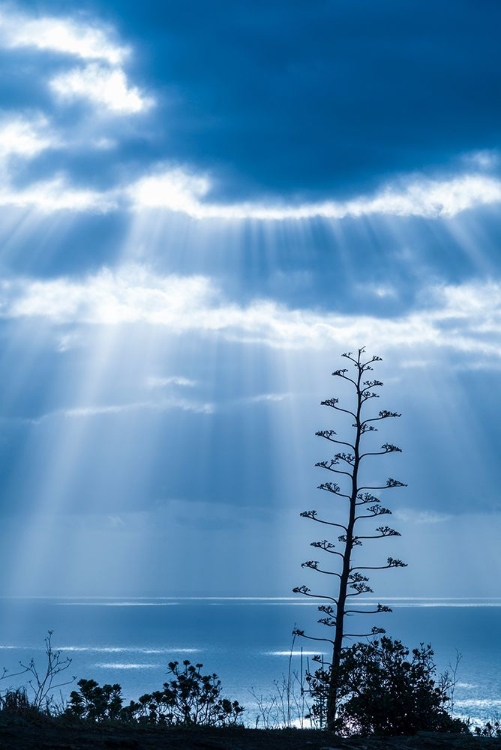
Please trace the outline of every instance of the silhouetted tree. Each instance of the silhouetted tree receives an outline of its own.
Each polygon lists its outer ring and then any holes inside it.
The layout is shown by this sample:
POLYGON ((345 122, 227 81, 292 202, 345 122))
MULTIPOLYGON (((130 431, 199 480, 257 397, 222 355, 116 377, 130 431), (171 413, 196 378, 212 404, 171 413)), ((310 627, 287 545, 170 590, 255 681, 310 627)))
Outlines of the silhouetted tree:
POLYGON ((353 364, 355 371, 354 377, 350 377, 347 369, 336 370, 332 375, 348 383, 354 392, 354 405, 352 409, 340 407, 338 397, 321 402, 336 411, 348 415, 353 420, 351 437, 341 441, 334 430, 326 430, 315 433, 340 449, 332 458, 315 464, 333 475, 340 483, 330 480, 319 485, 319 489, 329 492, 333 499, 344 501, 347 507, 330 518, 321 518, 315 510, 302 512, 301 516, 343 532, 337 537, 338 545, 327 539, 312 542, 311 546, 322 551, 332 564, 321 565, 317 560, 308 560, 302 566, 334 578, 337 582, 336 590, 328 594, 314 593, 306 586, 295 587, 294 592, 327 601, 318 608, 322 616, 319 622, 333 629, 334 637, 318 638, 306 635, 301 629, 296 633, 316 641, 328 641, 332 647, 332 659, 328 672, 329 676, 326 703, 326 724, 328 729, 335 730, 341 657, 344 637, 361 637, 385 632, 383 628, 374 627, 369 633, 346 633, 345 617, 354 614, 372 614, 392 611, 389 607, 379 604, 373 609, 358 609, 352 602, 354 597, 373 592, 368 583, 367 571, 393 568, 406 566, 401 560, 389 557, 384 565, 354 565, 353 551, 366 540, 398 536, 399 532, 383 524, 369 534, 358 525, 391 513, 372 492, 405 486, 401 481, 390 478, 380 485, 364 484, 362 468, 365 459, 370 456, 379 456, 402 451, 396 445, 385 443, 377 450, 366 444, 368 435, 377 431, 376 423, 386 419, 400 417, 399 413, 383 410, 374 415, 365 415, 365 405, 379 396, 374 389, 380 388, 384 383, 373 379, 364 379, 374 363, 382 360, 377 356, 366 359, 365 348, 360 348, 355 357, 351 352, 341 355, 353 364))
MULTIPOLYGON (((337 731, 345 735, 413 735, 420 731, 454 733, 469 732, 467 723, 450 715, 447 707, 451 705, 455 682, 455 673, 447 671, 438 677, 432 647, 422 643, 411 651, 398 640, 383 636, 366 643, 358 643, 343 649, 338 673, 338 706, 337 731)), ((312 708, 313 718, 321 718, 318 714, 323 711, 328 693, 330 675, 327 670, 319 668, 314 675, 308 674, 309 689, 314 701, 312 708)))

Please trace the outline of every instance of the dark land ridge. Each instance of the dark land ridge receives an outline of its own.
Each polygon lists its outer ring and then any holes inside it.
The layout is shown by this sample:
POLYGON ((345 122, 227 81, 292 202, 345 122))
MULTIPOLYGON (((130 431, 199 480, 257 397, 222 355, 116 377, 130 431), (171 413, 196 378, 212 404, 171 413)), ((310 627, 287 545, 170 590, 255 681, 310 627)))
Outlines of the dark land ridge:
POLYGON ((501 739, 477 737, 467 734, 454 734, 423 732, 411 737, 357 737, 341 738, 321 730, 273 730, 238 728, 217 729, 196 727, 188 728, 175 727, 163 728, 97 724, 91 725, 65 724, 48 720, 36 724, 17 720, 0 723, 0 750, 213 750, 449 750, 501 750, 501 739))

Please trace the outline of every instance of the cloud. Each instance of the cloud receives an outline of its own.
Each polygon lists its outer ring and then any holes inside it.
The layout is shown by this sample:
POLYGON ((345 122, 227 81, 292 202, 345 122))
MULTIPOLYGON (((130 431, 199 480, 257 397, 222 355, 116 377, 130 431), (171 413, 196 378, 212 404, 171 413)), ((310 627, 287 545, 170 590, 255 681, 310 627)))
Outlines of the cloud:
POLYGON ((130 54, 130 49, 113 41, 114 34, 111 28, 103 24, 50 16, 43 16, 38 18, 13 11, 4 5, 0 10, 0 46, 10 49, 21 48, 32 48, 40 51, 53 52, 70 55, 87 60, 103 60, 112 65, 120 64, 130 54))
POLYGON ((63 278, 45 281, 31 280, 8 281, 0 283, 4 298, 3 311, 15 317, 43 317, 58 323, 67 322, 117 324, 129 322, 145 322, 172 325, 173 330, 190 327, 189 317, 198 307, 202 312, 211 307, 216 291, 208 279, 201 276, 182 276, 172 275, 164 277, 155 276, 140 266, 132 265, 124 268, 116 274, 105 268, 97 274, 81 281, 73 281, 63 278))
POLYGON ((54 134, 47 119, 43 115, 37 114, 30 118, 25 115, 6 115, 0 119, 0 160, 12 156, 21 156, 25 158, 30 158, 49 148, 61 145, 59 140, 54 134))
POLYGON ((250 403, 261 403, 272 402, 270 403, 280 402, 289 398, 291 394, 289 393, 263 393, 249 398, 248 401, 250 403))
POLYGON ((130 201, 132 206, 137 209, 146 208, 163 208, 184 213, 194 218, 225 218, 225 206, 211 207, 203 204, 202 199, 209 191, 211 187, 211 182, 208 176, 193 174, 180 168, 166 170, 156 175, 143 177, 126 189, 126 194, 130 201))
POLYGON ((383 284, 366 283, 362 284, 358 284, 357 288, 360 294, 373 296, 378 299, 395 299, 398 297, 398 293, 395 287, 387 283, 383 284))
POLYGON ((493 149, 484 149, 486 150, 475 151, 464 155, 463 158, 464 163, 470 167, 479 168, 483 170, 488 170, 493 169, 499 166, 500 160, 499 152, 493 149))
POLYGON ((83 99, 98 107, 103 107, 114 114, 136 114, 148 110, 154 103, 153 99, 142 94, 139 88, 129 85, 124 71, 120 68, 110 68, 94 63, 81 68, 77 68, 58 75, 51 79, 49 86, 61 100, 83 99))
POLYGON ((6 5, 0 8, 0 46, 8 49, 31 48, 41 53, 48 52, 68 55, 86 61, 86 66, 71 69, 53 76, 49 81, 49 88, 62 101, 85 100, 97 108, 116 115, 137 114, 150 108, 154 102, 153 98, 143 94, 138 87, 130 85, 123 67, 124 60, 132 54, 130 48, 115 42, 116 35, 111 27, 95 21, 76 20, 71 18, 44 16, 38 18, 10 10, 6 5))
POLYGON ((229 300, 210 278, 201 276, 157 275, 141 265, 128 265, 114 272, 105 268, 81 281, 59 278, 50 280, 14 279, 0 283, 1 302, 0 315, 5 318, 39 318, 55 325, 99 325, 141 323, 163 327, 173 335, 191 331, 207 335, 218 334, 231 341, 265 344, 274 347, 304 349, 323 349, 334 344, 345 346, 348 342, 370 340, 380 351, 397 348, 412 352, 413 347, 450 350, 491 366, 498 366, 501 359, 501 281, 494 281, 434 286, 419 302, 415 309, 402 316, 389 320, 370 315, 343 314, 304 309, 293 309, 269 300, 257 299, 246 306, 229 300))
POLYGON ((138 411, 166 411, 174 409, 200 414, 212 414, 215 409, 214 404, 201 402, 193 400, 171 397, 173 398, 166 398, 156 401, 145 401, 116 404, 74 407, 66 409, 54 411, 43 415, 39 418, 35 420, 30 421, 34 424, 38 424, 43 420, 62 416, 69 419, 90 418, 98 416, 125 414, 138 411))
POLYGON ((84 418, 105 415, 127 413, 127 412, 143 410, 162 411, 173 409, 178 409, 199 414, 208 414, 213 413, 214 409, 213 405, 209 403, 200 403, 184 399, 165 399, 159 402, 135 402, 126 404, 84 407, 78 407, 65 410, 59 413, 65 417, 70 418, 84 418))
MULTIPOLYGON (((115 144, 120 164, 102 159, 102 175, 134 174, 130 184, 113 184, 112 192, 120 191, 124 208, 163 208, 199 219, 282 221, 323 217, 330 219, 377 215, 449 217, 469 208, 500 202, 499 180, 481 173, 499 166, 496 123, 490 91, 495 90, 496 69, 491 65, 494 43, 490 31, 499 12, 480 18, 468 13, 467 30, 476 29, 474 68, 479 79, 492 81, 481 93, 473 115, 463 88, 444 84, 443 54, 462 65, 463 32, 451 32, 447 13, 438 14, 434 28, 434 52, 427 46, 421 62, 431 74, 426 78, 415 66, 415 51, 423 43, 419 25, 402 24, 403 38, 386 48, 382 71, 377 34, 367 35, 363 27, 344 29, 349 17, 339 8, 287 13, 287 44, 271 32, 282 9, 257 14, 255 38, 242 37, 238 13, 215 12, 200 25, 192 23, 192 13, 180 10, 176 24, 177 45, 164 43, 173 29, 160 26, 166 22, 130 4, 120 15, 122 29, 133 29, 134 37, 148 43, 148 71, 159 92, 170 91, 168 116, 159 102, 156 121, 148 120, 148 133, 103 130, 104 115, 129 116, 151 111, 157 95, 130 81, 134 52, 113 26, 72 7, 62 16, 47 14, 26 4, 22 12, 12 4, 0 4, 0 47, 17 53, 4 55, 3 79, 13 74, 24 101, 35 94, 37 107, 41 106, 40 88, 48 88, 62 104, 82 100, 93 108, 77 123, 78 111, 64 112, 57 124, 62 133, 85 132, 90 148, 115 144), (390 179, 391 175, 415 175, 423 163, 428 172, 453 164, 463 172, 447 179, 390 179), (185 165, 181 171, 150 166, 154 149, 159 162, 168 159, 185 165), (347 69, 354 74, 336 82, 335 95, 330 96, 333 71, 347 69), (314 30, 334 27, 337 45, 314 30), (299 57, 291 67, 289 47, 292 39, 299 57), (245 96, 246 82, 253 80, 253 97, 245 96), (142 159, 149 164, 137 178, 137 166, 142 159), (415 117, 415 107, 421 96, 420 117, 415 117), (393 76, 398 96, 388 83, 393 76), (313 33, 304 37, 305 22, 313 33), (338 195, 357 196, 348 200, 338 199, 338 195), (193 64, 194 59, 204 59, 204 65, 193 64), (323 199, 304 199, 310 194, 323 199)), ((79 143, 77 160, 71 147, 67 149, 67 168, 75 185, 89 174, 79 143)), ((374 7, 364 22, 384 33, 387 17, 374 7)), ((103 194, 101 202, 117 205, 103 194)))
POLYGON ((194 387, 197 385, 197 381, 180 376, 159 377, 153 376, 147 377, 146 384, 147 388, 151 389, 164 388, 173 385, 184 387, 194 387))
POLYGON ((53 212, 68 210, 76 212, 89 211, 102 213, 115 208, 117 204, 111 191, 106 194, 89 189, 74 187, 65 174, 58 174, 49 180, 36 182, 22 188, 17 188, 10 183, 8 179, 4 179, 4 183, 0 182, 0 206, 8 206, 24 208, 34 208, 42 212, 53 212))
POLYGON ((382 188, 372 196, 363 196, 347 201, 327 201, 294 205, 262 204, 252 202, 229 204, 210 203, 204 199, 212 188, 211 179, 206 175, 197 176, 178 169, 140 179, 126 190, 135 209, 148 208, 161 208, 185 213, 196 219, 250 219, 276 221, 317 218, 338 219, 376 215, 384 215, 408 217, 415 216, 427 218, 452 217, 465 210, 479 206, 501 202, 501 180, 480 174, 466 174, 448 179, 436 180, 417 178, 382 188))
POLYGON ((409 508, 402 508, 393 512, 394 517, 401 521, 420 525, 425 524, 434 524, 432 525, 443 523, 450 520, 452 516, 443 513, 439 513, 432 511, 420 511, 409 508))
POLYGON ((151 405, 143 402, 135 402, 137 403, 132 403, 116 405, 111 405, 83 407, 78 407, 66 409, 59 412, 53 412, 46 416, 61 415, 68 418, 83 418, 111 414, 119 414, 149 407, 151 405))
MULTIPOLYGON (((18 188, 4 177, 4 185, 0 187, 0 205, 28 206, 43 211, 71 210, 78 212, 106 212, 129 209, 139 212, 152 209, 179 212, 199 221, 215 219, 232 221, 251 220, 275 222, 305 220, 318 217, 330 220, 375 216, 418 217, 429 219, 452 218, 463 211, 481 206, 494 205, 501 202, 501 179, 479 175, 468 175, 441 181, 420 180, 416 178, 412 183, 383 188, 373 196, 364 196, 345 202, 306 203, 295 205, 262 205, 257 203, 217 204, 205 200, 213 187, 208 175, 200 175, 177 168, 161 175, 141 178, 131 185, 122 184, 105 191, 99 191, 73 186, 70 177, 59 174, 49 180, 18 188)), ((24 126, 12 129, 12 142, 17 142, 20 150, 24 137, 29 149, 47 147, 48 143, 32 134, 24 126)), ((392 293, 384 287, 372 290, 381 297, 392 293)), ((96 101, 101 94, 95 90, 96 101)))

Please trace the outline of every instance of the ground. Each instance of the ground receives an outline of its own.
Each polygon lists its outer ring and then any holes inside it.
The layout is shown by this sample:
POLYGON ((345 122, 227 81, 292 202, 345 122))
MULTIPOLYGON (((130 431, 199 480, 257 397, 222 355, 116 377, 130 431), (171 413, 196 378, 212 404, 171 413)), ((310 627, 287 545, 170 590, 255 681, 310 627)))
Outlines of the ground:
POLYGON ((380 738, 357 738, 341 739, 323 732, 307 730, 201 729, 173 728, 160 730, 152 728, 96 726, 88 727, 58 725, 50 722, 37 725, 17 721, 0 725, 0 750, 125 750, 129 748, 135 750, 337 750, 462 750, 501 750, 501 740, 474 737, 467 735, 456 735, 421 733, 414 737, 380 738))

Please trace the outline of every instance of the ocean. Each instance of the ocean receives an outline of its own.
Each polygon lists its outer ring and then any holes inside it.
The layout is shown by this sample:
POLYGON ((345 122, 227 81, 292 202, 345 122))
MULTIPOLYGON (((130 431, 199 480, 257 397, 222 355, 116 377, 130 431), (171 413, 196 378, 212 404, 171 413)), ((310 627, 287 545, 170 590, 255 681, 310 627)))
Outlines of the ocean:
MULTIPOLYGON (((177 599, 165 598, 93 599, 1 599, 0 630, 0 667, 9 670, 0 688, 17 687, 24 680, 10 675, 33 658, 40 673, 44 668, 44 639, 51 630, 53 645, 73 661, 64 675, 121 685, 126 700, 160 688, 167 677, 168 662, 187 660, 204 665, 203 673, 217 673, 222 682, 224 695, 245 705, 246 723, 254 726, 263 706, 269 706, 290 670, 303 673, 319 646, 302 638, 295 639, 291 661, 292 631, 295 625, 309 633, 326 634, 318 629, 316 603, 297 599, 216 598, 177 599)), ((388 634, 412 648, 422 643, 432 645, 439 673, 455 665, 459 654, 454 702, 456 714, 480 722, 501 716, 501 599, 399 599, 388 603, 394 608, 391 614, 366 617, 366 624, 384 626, 388 634)), ((64 697, 74 688, 73 684, 62 688, 64 697)))

